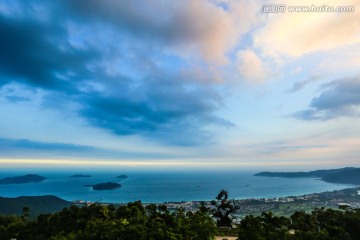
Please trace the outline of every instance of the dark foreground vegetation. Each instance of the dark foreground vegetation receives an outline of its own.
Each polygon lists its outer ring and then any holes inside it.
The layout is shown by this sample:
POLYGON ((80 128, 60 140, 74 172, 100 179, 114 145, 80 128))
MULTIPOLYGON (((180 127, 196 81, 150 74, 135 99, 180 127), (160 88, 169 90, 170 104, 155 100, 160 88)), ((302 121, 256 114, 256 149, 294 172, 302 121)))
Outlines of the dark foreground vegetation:
POLYGON ((257 240, 341 240, 356 240, 360 239, 360 209, 343 211, 330 209, 320 208, 322 209, 316 209, 309 214, 302 212, 296 212, 288 218, 284 217, 274 217, 271 212, 261 214, 261 216, 255 217, 251 215, 244 218, 238 227, 238 236, 240 240, 246 239, 257 240))
POLYGON ((35 220, 28 220, 28 213, 29 209, 24 209, 24 213, 22 217, 8 216, 0 216, 0 239, 5 240, 15 239, 20 240, 38 240, 47 239, 54 240, 77 239, 81 240, 85 239, 92 240, 106 239, 151 240, 166 240, 185 239, 202 240, 211 239, 215 235, 216 227, 215 223, 208 213, 207 208, 200 208, 196 213, 189 212, 179 209, 172 213, 168 211, 165 205, 161 205, 157 206, 153 204, 144 207, 139 200, 116 209, 111 205, 107 206, 94 204, 90 206, 81 208, 72 206, 56 213, 39 215, 35 220))
POLYGON ((203 203, 197 210, 186 211, 182 208, 178 208, 174 211, 169 211, 166 205, 161 205, 150 204, 144 205, 139 201, 133 202, 115 208, 113 205, 95 204, 83 207, 69 206, 58 212, 39 215, 35 218, 31 218, 30 209, 24 206, 22 216, 6 215, 0 215, 0 240, 7 240, 94 240, 104 239, 113 240, 207 240, 212 239, 216 236, 235 236, 242 240, 360 240, 360 209, 354 209, 343 204, 340 210, 320 208, 315 208, 310 214, 303 211, 297 211, 289 217, 276 216, 271 212, 265 212, 258 216, 249 215, 242 219, 238 225, 233 225, 234 215, 238 207, 235 201, 228 198, 228 191, 222 190, 212 202, 209 208, 203 203))
POLYGON ((15 239, 20 240, 46 240, 84 239, 95 240, 101 239, 126 240, 173 240, 177 239, 190 240, 200 240, 213 239, 215 235, 222 235, 222 232, 231 232, 236 234, 240 240, 283 240, 339 240, 351 240, 360 239, 360 210, 348 209, 344 210, 316 209, 311 213, 295 212, 290 218, 273 216, 271 212, 265 213, 256 217, 250 215, 241 220, 240 225, 231 230, 216 227, 216 222, 211 216, 211 211, 203 206, 197 212, 186 212, 181 208, 172 213, 167 210, 165 205, 148 205, 144 207, 139 200, 116 209, 111 205, 107 206, 94 204, 90 206, 81 208, 72 206, 56 213, 39 215, 36 219, 29 219, 29 209, 25 208, 23 215, 19 217, 11 216, 0 216, 0 239, 5 240, 15 239))

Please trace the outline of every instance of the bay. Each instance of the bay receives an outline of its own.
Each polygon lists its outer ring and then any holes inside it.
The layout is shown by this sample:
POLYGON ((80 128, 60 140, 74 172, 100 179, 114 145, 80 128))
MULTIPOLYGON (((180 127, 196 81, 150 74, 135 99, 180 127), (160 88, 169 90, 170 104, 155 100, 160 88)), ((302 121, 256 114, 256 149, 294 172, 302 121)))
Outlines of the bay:
POLYGON ((0 185, 0 196, 5 197, 54 195, 69 201, 79 200, 90 201, 97 201, 115 203, 124 203, 132 201, 140 200, 145 203, 149 203, 212 200, 221 189, 226 189, 229 193, 230 198, 240 199, 255 198, 266 198, 292 196, 336 190, 352 187, 351 185, 327 183, 314 178, 288 178, 266 177, 256 177, 252 175, 256 172, 227 171, 215 172, 217 171, 208 172, 166 172, 152 172, 97 171, 53 171, 0 171, 0 178, 24 175, 29 173, 36 174, 46 177, 45 181, 37 183, 15 184, 0 185), (95 191, 83 185, 97 184, 103 182, 118 182, 123 186, 119 189, 100 191, 95 191), (88 174, 92 176, 88 178, 75 178, 69 177, 75 174, 88 174), (115 177, 123 174, 127 175, 128 179, 122 180, 115 177))

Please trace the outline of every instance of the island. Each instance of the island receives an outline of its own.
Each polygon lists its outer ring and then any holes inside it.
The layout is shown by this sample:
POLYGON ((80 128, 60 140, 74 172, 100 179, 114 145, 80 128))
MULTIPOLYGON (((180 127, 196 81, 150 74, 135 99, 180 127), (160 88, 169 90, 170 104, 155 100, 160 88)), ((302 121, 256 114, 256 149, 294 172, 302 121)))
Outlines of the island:
POLYGON ((22 176, 8 177, 1 179, 0 180, 0 184, 20 184, 36 182, 41 182, 45 180, 46 178, 42 176, 40 176, 36 174, 29 174, 22 176))
POLYGON ((318 178, 323 181, 333 183, 345 184, 349 184, 360 185, 360 168, 346 167, 347 168, 334 169, 324 170, 320 170, 305 172, 262 172, 254 174, 254 176, 273 177, 296 178, 318 178))
POLYGON ((93 190, 98 190, 96 191, 103 190, 111 190, 116 189, 121 187, 121 184, 117 183, 109 182, 105 183, 100 183, 93 185, 83 185, 87 187, 92 187, 93 190))
POLYGON ((126 175, 120 175, 116 177, 119 179, 127 179, 129 177, 126 175))
POLYGON ((70 176, 72 178, 86 178, 91 177, 91 175, 77 174, 70 176))

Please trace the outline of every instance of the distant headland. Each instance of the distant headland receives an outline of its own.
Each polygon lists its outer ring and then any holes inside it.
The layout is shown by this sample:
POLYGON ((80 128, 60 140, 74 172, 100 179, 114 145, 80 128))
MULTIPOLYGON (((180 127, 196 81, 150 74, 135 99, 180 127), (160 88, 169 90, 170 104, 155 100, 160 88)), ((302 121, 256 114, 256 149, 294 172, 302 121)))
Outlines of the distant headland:
POLYGON ((348 184, 360 185, 360 168, 348 167, 345 168, 325 170, 320 170, 305 172, 262 172, 254 174, 254 176, 273 177, 296 178, 320 178, 320 180, 331 183, 348 184))
POLYGON ((87 187, 92 187, 93 190, 111 190, 116 189, 121 187, 121 184, 110 182, 106 182, 108 183, 100 183, 93 185, 83 185, 87 187))
POLYGON ((42 176, 40 176, 36 174, 27 174, 27 175, 11 177, 7 177, 2 179, 0 179, 0 184, 21 184, 35 182, 40 182, 45 180, 46 178, 42 176))

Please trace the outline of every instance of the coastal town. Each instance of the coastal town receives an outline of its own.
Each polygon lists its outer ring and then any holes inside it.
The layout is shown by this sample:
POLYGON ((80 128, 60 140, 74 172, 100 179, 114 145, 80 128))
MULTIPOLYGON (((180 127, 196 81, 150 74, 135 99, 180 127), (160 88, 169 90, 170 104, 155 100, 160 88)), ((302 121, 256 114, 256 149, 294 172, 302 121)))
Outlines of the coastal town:
MULTIPOLYGON (((360 208, 360 187, 353 188, 350 188, 339 190, 295 196, 271 198, 262 198, 258 199, 254 198, 246 199, 234 199, 234 202, 237 207, 236 213, 234 214, 236 223, 249 214, 255 215, 259 215, 263 212, 273 212, 273 214, 280 216, 289 216, 296 211, 301 211, 310 212, 315 208, 322 208, 320 207, 339 209, 340 207, 345 208, 360 208)), ((184 201, 180 202, 173 202, 155 203, 158 205, 166 205, 169 211, 174 211, 179 208, 182 208, 187 211, 194 211, 198 210, 202 203, 210 210, 214 208, 210 201, 184 201)), ((79 206, 88 206, 93 204, 110 205, 111 203, 84 201, 74 201, 73 204, 79 206)), ((116 206, 126 205, 124 202, 123 204, 115 203, 116 206)), ((144 203, 145 207, 151 203, 144 203)))

